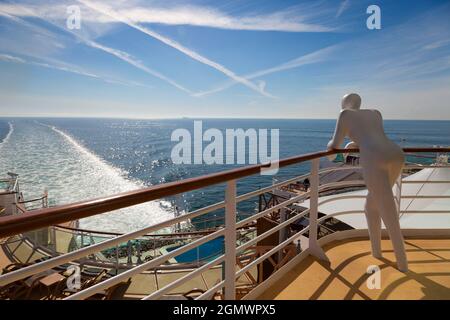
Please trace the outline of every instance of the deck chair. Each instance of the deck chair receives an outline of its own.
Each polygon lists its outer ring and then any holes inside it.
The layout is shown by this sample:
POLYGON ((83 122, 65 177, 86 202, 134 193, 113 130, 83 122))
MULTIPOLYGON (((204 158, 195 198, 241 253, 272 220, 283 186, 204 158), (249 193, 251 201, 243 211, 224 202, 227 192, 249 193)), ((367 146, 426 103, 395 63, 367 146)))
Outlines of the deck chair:
POLYGON ((30 265, 30 263, 23 263, 17 262, 19 263, 12 263, 6 266, 2 269, 2 274, 5 274, 22 268, 30 265))
MULTIPOLYGON (((159 299, 162 300, 193 300, 201 295, 207 291, 204 290, 199 288, 195 288, 183 294, 172 294, 164 295, 159 299)), ((212 296, 211 300, 215 300, 215 297, 216 299, 218 293, 216 293, 212 296)))
POLYGON ((197 288, 195 288, 183 294, 184 297, 188 300, 193 300, 197 297, 205 293, 205 290, 197 288))
POLYGON ((67 288, 66 281, 62 280, 55 288, 53 293, 51 295, 51 299, 65 298, 77 292, 97 284, 104 280, 104 279, 108 274, 108 269, 103 269, 98 273, 91 276, 91 272, 88 276, 85 272, 82 272, 81 284, 79 290, 74 290, 67 288))
MULTIPOLYGON (((119 283, 115 285, 100 293, 97 293, 88 299, 101 300, 122 300, 126 292, 131 284, 131 277, 128 281, 119 283)), ((56 285, 54 289, 51 293, 47 298, 50 300, 54 300, 67 297, 74 293, 74 292, 67 289, 66 279, 63 279, 56 285)), ((93 281, 85 282, 80 288, 80 290, 86 289, 86 288, 98 283, 98 279, 97 281, 93 281)))
POLYGON ((41 273, 36 274, 27 278, 18 280, 0 288, 0 299, 21 300, 27 300, 31 299, 33 294, 39 289, 39 281, 43 278, 49 275, 50 272, 53 272, 50 269, 41 273))
POLYGON ((121 282, 111 287, 100 293, 98 293, 88 298, 90 300, 121 300, 123 299, 126 292, 130 286, 132 281, 131 282, 131 278, 126 281, 122 282, 121 282))
POLYGON ((108 272, 108 270, 107 269, 103 269, 93 277, 89 277, 86 281, 85 280, 81 286, 81 290, 82 290, 88 287, 95 285, 99 283, 107 276, 108 272))
POLYGON ((131 278, 126 281, 127 282, 122 282, 105 291, 107 292, 106 293, 105 300, 121 300, 124 298, 125 294, 130 286, 132 281, 131 282, 131 278))

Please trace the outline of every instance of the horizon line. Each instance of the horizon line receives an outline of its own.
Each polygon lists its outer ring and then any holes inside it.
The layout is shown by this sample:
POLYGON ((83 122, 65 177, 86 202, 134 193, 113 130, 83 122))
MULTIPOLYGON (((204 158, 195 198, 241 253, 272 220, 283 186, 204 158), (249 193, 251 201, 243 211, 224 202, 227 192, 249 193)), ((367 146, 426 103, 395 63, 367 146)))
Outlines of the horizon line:
MULTIPOLYGON (((314 118, 312 117, 298 118, 288 117, 290 118, 267 117, 207 117, 203 116, 199 117, 193 116, 167 117, 141 117, 111 116, 63 116, 53 115, 49 116, 35 115, 0 115, 0 119, 5 118, 18 118, 27 119, 25 118, 33 119, 37 118, 40 119, 44 118, 57 119, 109 119, 132 120, 216 120, 262 120, 337 120, 337 118, 314 118)), ((410 119, 388 118, 383 118, 383 120, 396 121, 450 121, 450 119, 410 119)))

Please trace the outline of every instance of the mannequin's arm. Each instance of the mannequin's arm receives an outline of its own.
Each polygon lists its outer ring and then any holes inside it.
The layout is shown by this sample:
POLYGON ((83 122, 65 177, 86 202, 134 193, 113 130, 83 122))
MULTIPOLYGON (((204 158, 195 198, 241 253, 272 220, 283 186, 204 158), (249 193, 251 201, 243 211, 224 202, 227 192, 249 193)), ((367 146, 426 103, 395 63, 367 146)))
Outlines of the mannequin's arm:
POLYGON ((346 132, 344 123, 345 111, 342 111, 339 116, 336 125, 335 131, 333 137, 329 142, 327 146, 328 149, 337 149, 343 142, 346 135, 346 132))

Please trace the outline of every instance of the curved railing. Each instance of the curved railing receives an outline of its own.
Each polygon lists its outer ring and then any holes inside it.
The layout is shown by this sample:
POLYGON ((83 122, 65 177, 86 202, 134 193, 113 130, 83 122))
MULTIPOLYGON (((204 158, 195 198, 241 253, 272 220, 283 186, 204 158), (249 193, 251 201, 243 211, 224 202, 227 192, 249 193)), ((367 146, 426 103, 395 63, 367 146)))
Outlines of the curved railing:
MULTIPOLYGON (((334 215, 318 218, 319 192, 339 187, 351 186, 362 181, 332 183, 319 186, 319 174, 331 169, 319 170, 319 161, 321 157, 344 152, 358 153, 357 149, 341 149, 313 153, 280 160, 278 164, 279 168, 311 160, 311 173, 295 177, 242 195, 236 196, 236 180, 255 174, 269 167, 269 165, 255 165, 142 189, 102 198, 35 211, 22 215, 0 218, 0 237, 5 237, 114 210, 205 187, 215 184, 226 182, 225 201, 208 206, 175 218, 103 241, 0 276, 0 285, 5 285, 32 275, 76 260, 147 234, 205 214, 218 209, 225 208, 225 226, 194 240, 170 252, 164 254, 93 286, 72 295, 66 299, 83 299, 117 284, 147 270, 153 269, 169 260, 222 236, 225 240, 225 253, 206 263, 162 288, 149 294, 145 299, 156 299, 168 293, 173 289, 211 269, 222 266, 224 278, 198 297, 202 299, 209 298, 224 288, 224 298, 233 300, 236 296, 236 280, 243 276, 252 272, 259 272, 262 262, 270 258, 277 253, 280 257, 275 269, 279 268, 288 254, 286 250, 299 237, 308 233, 309 253, 324 259, 324 254, 317 241, 317 230, 320 223, 334 215), (310 190, 302 194, 295 195, 284 201, 244 219, 236 222, 236 204, 306 177, 310 179, 310 190), (286 218, 277 225, 243 243, 237 243, 236 230, 274 212, 281 211, 296 203, 309 198, 309 208, 286 218), (280 240, 278 244, 270 247, 260 245, 262 241, 276 232, 280 232, 294 222, 302 218, 307 218, 309 225, 295 234, 280 240), (242 259, 249 256, 253 257, 244 264, 242 259)), ((450 148, 404 148, 405 153, 450 153, 450 148)), ((260 284, 259 279, 254 285, 260 284)), ((344 194, 337 197, 346 197, 344 194)), ((420 181, 428 183, 433 181, 420 181)))
POLYGON ((43 195, 40 197, 28 200, 24 200, 20 201, 17 202, 18 205, 23 205, 21 206, 27 209, 25 210, 34 210, 48 207, 48 193, 45 191, 43 195))
MULTIPOLYGON (((91 262, 101 266, 102 263, 113 265, 116 272, 122 269, 128 269, 158 256, 159 249, 172 246, 181 246, 200 238, 213 232, 213 230, 201 230, 197 231, 151 234, 147 234, 133 240, 119 244, 112 248, 101 251, 102 255, 85 260, 87 265, 91 262)), ((82 229, 63 226, 51 226, 48 231, 53 235, 51 243, 45 246, 49 249, 58 254, 64 254, 105 241, 124 234, 118 233, 82 229), (69 246, 57 246, 61 238, 70 237, 69 246)), ((185 268, 191 265, 199 265, 206 262, 223 251, 223 248, 217 248, 208 255, 201 255, 197 249, 197 255, 186 261, 175 261, 170 264, 170 267, 185 268)), ((237 230, 239 239, 247 236, 256 230, 254 225, 250 226, 248 225, 237 230)))
MULTIPOLYGON (((95 199, 45 209, 37 210, 24 216, 18 216, 4 217, 0 219, 0 238, 43 227, 80 219, 99 214, 182 193, 241 178, 256 174, 270 167, 270 163, 249 166, 174 182, 157 185, 137 190, 95 199)), ((346 152, 357 153, 359 149, 332 149, 334 150, 322 151, 288 158, 278 161, 277 165, 280 168, 331 155, 346 152)), ((403 148, 404 152, 408 153, 413 152, 449 152, 449 148, 403 148)))

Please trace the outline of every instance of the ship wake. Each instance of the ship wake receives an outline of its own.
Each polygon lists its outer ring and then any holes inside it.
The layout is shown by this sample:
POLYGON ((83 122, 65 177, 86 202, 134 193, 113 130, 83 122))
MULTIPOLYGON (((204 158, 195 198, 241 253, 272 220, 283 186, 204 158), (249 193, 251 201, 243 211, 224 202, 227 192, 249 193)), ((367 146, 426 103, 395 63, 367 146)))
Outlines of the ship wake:
MULTIPOLYGON (((145 186, 141 181, 128 179, 127 173, 111 165, 89 150, 73 137, 59 128, 35 121, 15 123, 14 130, 10 123, 10 131, 1 145, 3 154, 15 155, 13 157, 0 157, 0 172, 12 171, 19 174, 22 182, 21 188, 27 198, 39 196, 46 187, 49 193, 49 201, 51 205, 56 205, 85 200, 124 192, 141 188, 145 186)), ((138 229, 172 218, 173 214, 170 209, 170 204, 165 201, 151 201, 143 204, 80 220, 80 227, 87 229, 118 232, 127 232, 138 229)))

